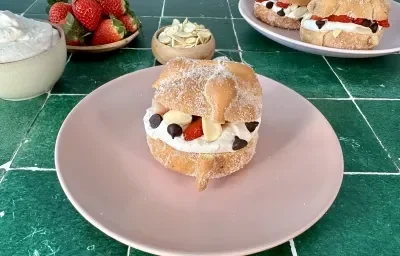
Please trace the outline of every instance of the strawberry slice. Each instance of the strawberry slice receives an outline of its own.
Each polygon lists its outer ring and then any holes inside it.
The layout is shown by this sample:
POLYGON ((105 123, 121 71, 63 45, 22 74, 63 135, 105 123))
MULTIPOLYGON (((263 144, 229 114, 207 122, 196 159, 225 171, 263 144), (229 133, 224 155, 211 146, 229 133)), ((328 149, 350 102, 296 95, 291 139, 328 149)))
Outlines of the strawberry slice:
POLYGON ((184 137, 184 138, 186 141, 190 141, 200 137, 203 135, 202 124, 202 120, 203 119, 199 118, 193 122, 187 127, 183 133, 184 137))

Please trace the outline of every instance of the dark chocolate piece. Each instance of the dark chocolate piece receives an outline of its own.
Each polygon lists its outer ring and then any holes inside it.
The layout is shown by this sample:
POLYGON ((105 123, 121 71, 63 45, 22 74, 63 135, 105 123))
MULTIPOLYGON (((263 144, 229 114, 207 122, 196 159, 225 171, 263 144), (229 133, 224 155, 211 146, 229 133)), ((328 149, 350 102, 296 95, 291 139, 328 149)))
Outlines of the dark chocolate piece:
POLYGON ((257 127, 259 124, 259 122, 255 121, 253 122, 249 122, 245 123, 245 124, 247 128, 250 133, 254 132, 254 131, 257 127))
POLYGON ((325 25, 326 21, 321 20, 317 20, 319 21, 316 21, 316 24, 319 29, 320 29, 325 25))
POLYGON ((273 2, 267 2, 266 7, 266 8, 271 9, 272 9, 272 8, 274 4, 273 2))
POLYGON ((248 144, 248 142, 239 138, 238 136, 235 136, 235 139, 233 143, 232 149, 236 151, 241 149, 247 146, 248 144))
POLYGON ((284 9, 282 8, 281 10, 277 12, 278 15, 284 17, 285 15, 284 9))
POLYGON ((362 23, 362 26, 367 27, 369 27, 373 24, 372 23, 370 20, 366 19, 364 19, 362 23))
POLYGON ((373 23, 370 27, 370 28, 374 34, 375 33, 376 33, 378 29, 378 24, 377 23, 373 23))
POLYGON ((162 121, 163 119, 161 115, 157 114, 153 114, 150 118, 149 120, 150 126, 154 129, 158 127, 162 121))
POLYGON ((167 128, 167 132, 170 134, 173 139, 176 137, 177 137, 181 136, 183 131, 182 130, 181 126, 180 126, 177 124, 169 124, 167 128))

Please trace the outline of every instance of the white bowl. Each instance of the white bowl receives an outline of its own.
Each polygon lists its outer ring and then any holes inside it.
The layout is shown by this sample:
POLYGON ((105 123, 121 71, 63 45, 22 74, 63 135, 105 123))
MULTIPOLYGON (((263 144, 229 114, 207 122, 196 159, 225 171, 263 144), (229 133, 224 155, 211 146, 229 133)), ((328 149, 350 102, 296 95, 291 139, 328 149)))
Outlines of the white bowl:
POLYGON ((64 71, 67 57, 67 53, 65 37, 63 30, 59 26, 52 24, 53 27, 59 31, 60 38, 56 45, 48 50, 40 54, 23 60, 0 64, 0 98, 7 100, 24 100, 36 97, 50 90, 59 79, 64 71))

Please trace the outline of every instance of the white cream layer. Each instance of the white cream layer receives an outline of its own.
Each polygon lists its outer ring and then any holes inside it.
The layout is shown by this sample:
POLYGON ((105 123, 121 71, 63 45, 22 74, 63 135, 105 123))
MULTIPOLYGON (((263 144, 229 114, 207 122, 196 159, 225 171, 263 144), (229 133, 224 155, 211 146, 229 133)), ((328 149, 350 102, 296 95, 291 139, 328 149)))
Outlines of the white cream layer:
MULTIPOLYGON (((320 30, 316 24, 316 20, 311 20, 311 15, 309 15, 305 17, 304 18, 301 23, 301 26, 309 30, 316 31, 326 31, 341 30, 346 32, 350 32, 362 34, 373 34, 372 30, 368 27, 364 27, 364 26, 352 23, 348 23, 336 22, 328 21, 323 25, 321 29, 320 30)), ((383 27, 379 26, 377 31, 380 31, 383 27)))
MULTIPOLYGON (((291 5, 287 8, 283 9, 285 13, 285 17, 287 17, 299 20, 300 19, 304 17, 308 12, 306 6, 291 5)), ((283 8, 276 6, 276 0, 273 0, 269 1, 264 1, 260 3, 258 2, 255 3, 263 5, 265 7, 268 2, 273 2, 274 4, 271 10, 275 12, 276 13, 278 12, 283 8)))
POLYGON ((232 148, 233 143, 236 136, 248 142, 258 133, 258 130, 262 119, 256 120, 259 124, 253 133, 250 133, 244 123, 228 123, 223 125, 222 134, 216 141, 210 142, 206 141, 203 136, 200 137, 191 141, 185 141, 183 135, 172 139, 171 135, 167 132, 167 125, 164 121, 155 129, 151 128, 149 121, 150 118, 154 113, 151 108, 148 108, 143 119, 146 132, 147 135, 154 139, 159 139, 175 149, 180 151, 196 153, 218 153, 235 152, 232 148))
POLYGON ((58 31, 52 28, 52 27, 49 23, 41 22, 18 15, 16 15, 9 11, 0 11, 0 63, 4 63, 22 60, 38 55, 54 46, 60 39, 58 31))

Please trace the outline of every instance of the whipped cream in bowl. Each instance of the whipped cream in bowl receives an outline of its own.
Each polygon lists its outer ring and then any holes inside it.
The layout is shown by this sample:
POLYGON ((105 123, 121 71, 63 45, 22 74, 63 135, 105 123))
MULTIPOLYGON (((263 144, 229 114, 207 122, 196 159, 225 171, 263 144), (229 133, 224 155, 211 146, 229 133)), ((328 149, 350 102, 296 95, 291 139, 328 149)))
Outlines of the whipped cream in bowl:
POLYGON ((190 141, 186 141, 183 136, 173 138, 167 131, 168 126, 163 120, 157 128, 152 128, 149 121, 152 115, 155 114, 152 108, 148 108, 143 119, 146 133, 151 138, 160 140, 177 150, 185 152, 200 153, 219 153, 236 152, 232 148, 232 146, 236 136, 243 140, 249 142, 258 134, 258 130, 261 122, 261 118, 256 120, 259 124, 253 132, 249 131, 244 123, 227 123, 222 126, 222 134, 217 140, 210 142, 204 139, 204 135, 196 139, 190 141))
POLYGON ((59 32, 48 23, 26 18, 8 11, 0 11, 0 64, 23 60, 40 54, 54 47, 61 38, 59 32))

